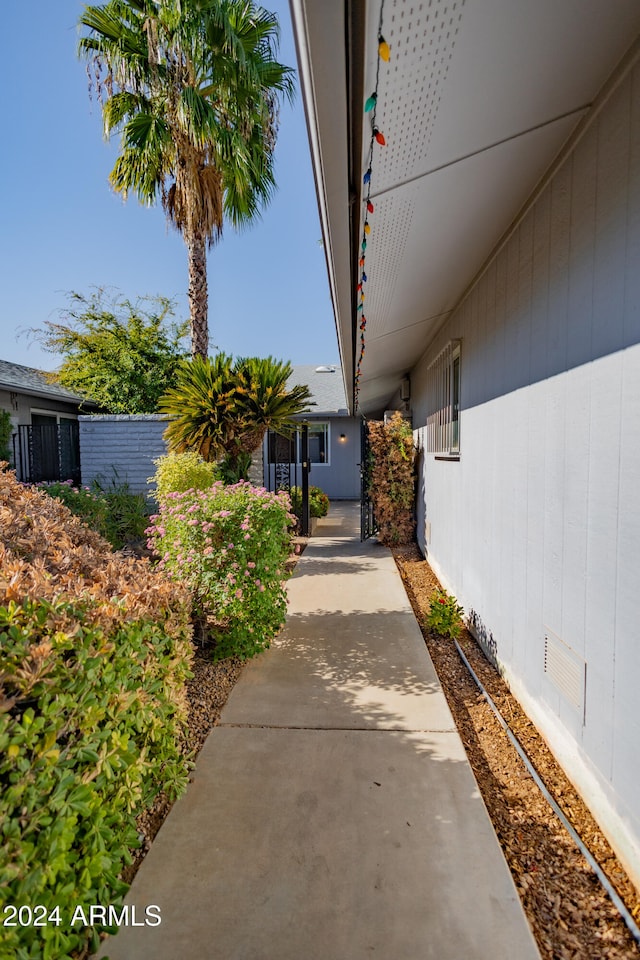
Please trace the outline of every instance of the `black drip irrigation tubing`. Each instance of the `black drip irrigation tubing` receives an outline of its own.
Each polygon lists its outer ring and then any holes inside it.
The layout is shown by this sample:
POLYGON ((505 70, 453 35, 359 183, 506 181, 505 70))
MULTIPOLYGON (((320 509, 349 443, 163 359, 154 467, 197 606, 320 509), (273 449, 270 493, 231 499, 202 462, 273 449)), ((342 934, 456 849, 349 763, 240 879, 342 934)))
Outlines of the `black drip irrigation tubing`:
POLYGON ((596 860, 587 848, 578 834, 549 792, 526 753, 474 671, 457 641, 453 640, 462 661, 504 730, 512 744, 550 806, 565 828, 589 864, 603 888, 620 914, 636 943, 640 946, 640 929, 630 913, 596 860))

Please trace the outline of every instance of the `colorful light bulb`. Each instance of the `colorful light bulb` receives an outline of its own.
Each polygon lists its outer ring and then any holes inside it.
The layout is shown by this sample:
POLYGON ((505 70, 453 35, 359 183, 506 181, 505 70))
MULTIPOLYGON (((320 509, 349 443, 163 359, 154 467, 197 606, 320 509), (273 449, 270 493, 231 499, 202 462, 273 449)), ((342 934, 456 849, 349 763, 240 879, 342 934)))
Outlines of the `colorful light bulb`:
POLYGON ((380 58, 386 62, 388 62, 390 58, 390 49, 389 44, 385 40, 381 33, 378 38, 378 51, 380 58))
POLYGON ((370 182, 371 178, 371 174, 372 172, 370 166, 365 173, 363 178, 363 182, 366 184, 370 182))
POLYGON ((384 135, 376 128, 373 129, 373 135, 376 141, 381 145, 385 145, 386 141, 384 135))
POLYGON ((374 212, 374 207, 373 203, 369 200, 367 200, 367 210, 370 214, 374 212))
POLYGON ((366 100, 364 109, 365 113, 371 112, 376 106, 377 102, 377 92, 375 92, 366 100))

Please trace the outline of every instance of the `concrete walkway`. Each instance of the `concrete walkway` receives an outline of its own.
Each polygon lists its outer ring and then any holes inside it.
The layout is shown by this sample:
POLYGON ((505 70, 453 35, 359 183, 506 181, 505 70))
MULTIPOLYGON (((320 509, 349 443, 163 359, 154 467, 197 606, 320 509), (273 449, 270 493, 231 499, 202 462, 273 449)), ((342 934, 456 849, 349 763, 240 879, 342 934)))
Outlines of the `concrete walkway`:
POLYGON ((299 562, 289 586, 290 611, 286 627, 272 648, 248 664, 200 755, 189 791, 173 808, 136 877, 127 899, 139 923, 149 905, 161 908, 161 925, 125 927, 105 944, 100 955, 119 960, 358 960, 374 957, 393 960, 540 960, 521 905, 392 557, 373 540, 363 544, 348 535, 357 533, 356 504, 335 504, 299 562))

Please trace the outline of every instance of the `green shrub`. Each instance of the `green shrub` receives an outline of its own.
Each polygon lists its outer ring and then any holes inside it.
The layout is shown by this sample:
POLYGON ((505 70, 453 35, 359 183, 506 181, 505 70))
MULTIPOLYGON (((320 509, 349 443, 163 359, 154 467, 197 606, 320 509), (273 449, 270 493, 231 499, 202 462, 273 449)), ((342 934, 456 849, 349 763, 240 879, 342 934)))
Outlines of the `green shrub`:
MULTIPOLYGON (((309 511, 311 517, 321 518, 327 515, 330 503, 328 496, 318 486, 309 486, 309 511)), ((302 491, 300 487, 293 486, 290 493, 291 499, 292 511, 297 517, 301 517, 302 511, 302 491)))
POLYGON ((11 421, 11 417, 9 412, 5 410, 0 410, 0 461, 10 462, 11 458, 10 441, 13 431, 13 426, 11 421))
POLYGON ((189 764, 182 747, 187 710, 185 687, 191 655, 188 593, 143 562, 116 554, 57 499, 17 483, 14 473, 0 471, 0 846, 0 913, 6 921, 5 904, 44 909, 61 920, 44 926, 0 926, 0 956, 20 960, 62 960, 83 955, 88 943, 97 947, 97 930, 70 923, 75 905, 119 904, 127 886, 120 879, 123 866, 131 862, 130 850, 138 846, 136 819, 162 789, 175 796, 185 787, 189 764))
POLYGON ((117 550, 126 544, 143 538, 149 521, 150 511, 144 494, 132 492, 127 481, 121 481, 115 469, 113 478, 108 481, 101 477, 95 478, 90 489, 106 501, 106 515, 103 529, 99 531, 117 550))
POLYGON ((157 499, 170 493, 183 492, 191 489, 198 490, 205 490, 212 486, 214 482, 220 478, 216 464, 204 461, 194 450, 182 453, 171 453, 154 460, 156 471, 154 477, 149 478, 149 483, 155 483, 157 499))
POLYGON ((458 638, 464 625, 463 620, 464 609, 459 606, 455 597, 440 589, 434 593, 430 600, 430 610, 425 622, 428 629, 442 636, 453 638, 458 638))
POLYGON ((105 498, 99 495, 87 487, 75 487, 72 481, 54 481, 37 484, 38 489, 62 502, 71 512, 85 523, 92 529, 104 536, 107 520, 107 504, 105 498))
POLYGON ((289 499, 285 493, 274 494, 243 481, 229 487, 218 481, 206 491, 193 490, 168 494, 160 499, 160 513, 152 518, 149 544, 159 556, 159 567, 191 590, 195 618, 215 643, 214 657, 238 656, 245 659, 265 649, 283 624, 286 612, 285 563, 291 550, 289 499))
POLYGON ((108 482, 103 479, 96 479, 90 487, 75 487, 71 481, 59 481, 37 484, 38 488, 59 500, 76 516, 107 540, 115 549, 119 549, 129 542, 142 539, 149 521, 150 512, 144 494, 131 492, 127 482, 120 482, 116 475, 113 480, 108 482))
POLYGON ((0 610, 0 642, 2 646, 3 696, 10 709, 0 715, 0 815, 2 842, 0 852, 0 904, 43 905, 49 914, 57 906, 63 922, 42 928, 0 928, 0 955, 61 958, 84 946, 89 931, 80 925, 69 927, 74 905, 116 903, 127 889, 118 877, 124 865, 131 862, 129 849, 138 846, 135 818, 163 788, 175 796, 186 786, 187 770, 179 748, 180 718, 164 683, 168 673, 177 671, 183 681, 187 675, 186 659, 176 655, 175 645, 158 624, 143 620, 123 621, 108 632, 86 623, 87 605, 26 601, 19 605, 12 601, 0 610))

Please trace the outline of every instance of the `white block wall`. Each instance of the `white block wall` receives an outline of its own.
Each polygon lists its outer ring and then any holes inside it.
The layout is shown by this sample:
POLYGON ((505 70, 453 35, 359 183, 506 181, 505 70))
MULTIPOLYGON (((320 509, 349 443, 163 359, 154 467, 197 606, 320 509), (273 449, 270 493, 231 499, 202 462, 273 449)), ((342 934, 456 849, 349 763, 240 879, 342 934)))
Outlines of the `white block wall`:
POLYGON ((153 460, 167 453, 163 435, 168 422, 159 415, 97 415, 80 417, 80 447, 82 483, 88 485, 95 479, 111 481, 116 470, 120 482, 128 481, 132 492, 150 493, 150 488, 146 480, 156 471, 153 460))
POLYGON ((444 581, 476 621, 514 689, 580 789, 634 877, 640 883, 640 307, 640 67, 636 66, 623 80, 525 215, 411 374, 414 426, 426 424, 426 370, 447 340, 462 337, 460 462, 448 462, 422 454, 418 516, 423 549, 444 581), (544 670, 544 636, 550 630, 587 663, 585 713, 573 707, 544 670))
MULTIPOLYGON (((96 479, 109 483, 114 477, 114 469, 120 482, 127 481, 132 492, 141 492, 148 496, 154 488, 147 481, 155 472, 154 460, 166 454, 167 450, 163 435, 167 425, 166 419, 159 415, 95 415, 80 417, 80 450, 82 483, 88 485, 96 479)), ((248 477, 253 485, 261 486, 263 481, 262 449, 254 454, 248 477)))

